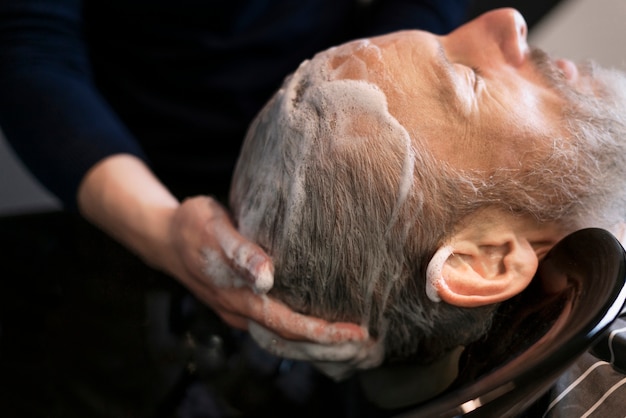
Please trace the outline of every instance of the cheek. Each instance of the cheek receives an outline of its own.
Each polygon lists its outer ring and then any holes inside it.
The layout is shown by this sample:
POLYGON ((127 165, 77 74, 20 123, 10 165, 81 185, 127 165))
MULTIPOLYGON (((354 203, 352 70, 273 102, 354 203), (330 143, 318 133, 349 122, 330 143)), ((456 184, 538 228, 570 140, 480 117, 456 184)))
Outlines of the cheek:
POLYGON ((471 153, 471 146, 462 126, 455 120, 433 111, 421 113, 419 118, 413 118, 410 124, 404 125, 406 126, 415 148, 421 152, 427 152, 440 161, 455 165, 460 161, 469 157, 471 153))
POLYGON ((550 138, 561 135, 557 125, 561 119, 562 107, 562 102, 554 92, 525 80, 517 80, 508 85, 501 85, 500 94, 496 96, 489 102, 491 106, 484 106, 479 121, 484 142, 490 144, 493 148, 489 154, 500 154, 503 163, 512 168, 518 167, 526 161, 528 155, 543 152, 551 146, 550 138))
POLYGON ((532 79, 527 79, 514 73, 502 86, 502 99, 506 104, 510 120, 518 126, 533 130, 544 131, 551 128, 558 119, 561 112, 560 110, 563 104, 563 100, 556 90, 547 86, 542 82, 532 79))

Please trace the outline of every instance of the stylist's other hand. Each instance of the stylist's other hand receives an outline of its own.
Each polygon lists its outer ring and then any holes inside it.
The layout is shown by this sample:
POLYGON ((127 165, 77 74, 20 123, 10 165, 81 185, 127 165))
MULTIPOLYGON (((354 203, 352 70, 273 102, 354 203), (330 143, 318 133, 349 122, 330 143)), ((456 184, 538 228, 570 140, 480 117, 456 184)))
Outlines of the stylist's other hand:
POLYGON ((173 214, 170 229, 172 253, 180 265, 171 272, 201 300, 209 305, 230 325, 240 328, 245 328, 246 308, 250 303, 245 299, 255 300, 254 293, 263 294, 270 290, 273 284, 273 266, 270 258, 255 244, 247 240, 238 233, 225 209, 211 197, 201 196, 185 200, 173 214))
POLYGON ((296 313, 283 304, 265 295, 273 286, 273 265, 269 256, 257 245, 239 234, 225 208, 211 197, 201 196, 185 200, 174 213, 171 225, 171 233, 174 252, 181 261, 181 266, 174 273, 195 296, 216 311, 229 325, 246 330, 250 321, 261 324, 286 340, 334 344, 365 339, 367 332, 355 324, 343 323, 333 323, 296 313))
POLYGON ((172 275, 232 326, 247 329, 249 321, 257 323, 287 341, 303 341, 326 344, 340 344, 350 341, 359 341, 367 338, 367 332, 357 325, 344 323, 329 323, 320 319, 301 315, 265 295, 273 283, 273 264, 262 249, 239 234, 225 209, 213 199, 205 196, 188 199, 181 204, 155 176, 143 161, 133 155, 117 154, 100 161, 88 172, 81 183, 77 197, 80 211, 86 218, 137 254, 148 264, 172 275))
POLYGON ((230 325, 242 329, 247 329, 250 321, 260 324, 283 339, 293 341, 304 341, 327 344, 340 344, 350 341, 359 341, 367 338, 367 332, 356 324, 342 323, 329 323, 323 320, 298 314, 283 304, 265 295, 273 286, 273 265, 271 259, 259 246, 242 236, 236 229, 229 215, 222 205, 211 197, 201 196, 185 200, 174 213, 171 225, 173 252, 182 261, 178 271, 172 271, 196 297, 208 305, 230 325))
POLYGON ((357 370, 364 370, 379 366, 384 358, 384 348, 382 339, 366 338, 355 340, 331 341, 327 342, 321 341, 296 341, 283 338, 262 324, 252 322, 248 328, 253 338, 261 347, 278 356, 296 360, 301 360, 312 362, 321 371, 335 380, 341 380, 348 377, 357 370))

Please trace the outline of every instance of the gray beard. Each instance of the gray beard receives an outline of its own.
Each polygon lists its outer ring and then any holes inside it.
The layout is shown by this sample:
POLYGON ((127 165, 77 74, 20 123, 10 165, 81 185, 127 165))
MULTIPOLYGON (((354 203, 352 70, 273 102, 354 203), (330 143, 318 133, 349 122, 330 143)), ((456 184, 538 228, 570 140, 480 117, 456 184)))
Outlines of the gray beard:
POLYGON ((566 110, 566 117, 570 122, 572 135, 579 150, 582 179, 586 181, 590 190, 584 202, 588 212, 588 218, 581 220, 588 226, 599 226, 609 229, 626 218, 626 75, 616 70, 602 68, 593 63, 589 62, 579 66, 581 73, 589 75, 592 81, 590 88, 594 94, 581 94, 571 90, 566 93, 571 99, 572 106, 566 110))
MULTIPOLYGON (((590 61, 578 64, 579 76, 590 79, 588 85, 583 87, 584 91, 578 91, 567 83, 563 75, 544 52, 534 49, 531 56, 546 82, 566 99, 562 115, 568 134, 563 138, 556 138, 553 155, 537 164, 549 173, 539 182, 544 190, 561 190, 562 202, 556 200, 553 205, 547 205, 543 210, 558 214, 558 220, 572 229, 593 226, 611 229, 626 218, 626 74, 617 70, 603 68, 590 61)), ((544 213, 545 218, 550 218, 550 213, 544 213)))

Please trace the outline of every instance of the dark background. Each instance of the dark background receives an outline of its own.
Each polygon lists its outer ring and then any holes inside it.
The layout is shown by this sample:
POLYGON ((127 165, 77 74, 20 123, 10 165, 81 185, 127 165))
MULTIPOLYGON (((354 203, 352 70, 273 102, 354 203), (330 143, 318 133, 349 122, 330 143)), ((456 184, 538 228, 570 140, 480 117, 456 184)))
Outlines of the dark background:
POLYGON ((473 18, 486 11, 502 7, 511 7, 515 8, 521 12, 527 22, 529 28, 532 28, 541 18, 558 4, 562 2, 562 0, 519 0, 515 1, 493 0, 475 0, 470 14, 470 18, 473 18))

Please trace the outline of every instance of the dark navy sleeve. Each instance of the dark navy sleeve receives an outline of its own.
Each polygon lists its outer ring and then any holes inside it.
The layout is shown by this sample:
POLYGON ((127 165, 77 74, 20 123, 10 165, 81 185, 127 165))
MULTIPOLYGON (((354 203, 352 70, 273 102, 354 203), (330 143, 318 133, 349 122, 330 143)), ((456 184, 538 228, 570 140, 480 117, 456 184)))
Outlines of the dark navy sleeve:
POLYGON ((87 170, 104 157, 117 153, 129 153, 144 158, 140 147, 99 94, 91 82, 87 51, 82 37, 81 0, 0 0, 0 126, 6 138, 24 163, 44 186, 61 199, 67 209, 76 210, 76 190, 87 170))
POLYGON ((382 34, 397 30, 410 29, 416 29, 425 30, 437 34, 446 34, 465 22, 469 14, 470 0, 374 0, 371 10, 371 24, 365 35, 370 36, 382 34))
MULTIPOLYGON (((94 86, 90 70, 89 51, 83 37, 82 0, 0 0, 0 127, 11 145, 22 160, 43 185, 61 199, 68 208, 75 208, 77 187, 88 169, 104 157, 117 153, 128 153, 144 157, 140 146, 94 86)), ((417 28, 439 33, 447 32, 463 22, 469 0, 380 0, 372 2, 365 35, 373 35, 399 29, 417 28)))

